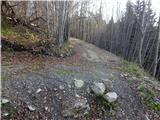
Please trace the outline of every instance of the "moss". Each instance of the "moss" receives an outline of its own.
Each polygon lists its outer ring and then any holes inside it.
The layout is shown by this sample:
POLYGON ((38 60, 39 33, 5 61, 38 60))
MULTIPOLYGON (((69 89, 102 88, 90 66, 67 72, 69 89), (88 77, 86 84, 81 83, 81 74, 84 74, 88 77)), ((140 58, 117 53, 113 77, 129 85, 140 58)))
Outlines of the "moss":
POLYGON ((7 20, 4 21, 4 19, 1 24, 1 36, 7 38, 9 40, 15 41, 16 42, 22 45, 27 45, 31 43, 35 43, 35 42, 39 41, 38 35, 36 35, 36 34, 25 27, 21 25, 14 26, 7 20))
POLYGON ((130 62, 124 60, 122 61, 123 65, 123 66, 121 70, 123 71, 121 72, 127 73, 132 76, 137 76, 135 77, 143 78, 145 73, 144 70, 139 67, 136 63, 130 62))

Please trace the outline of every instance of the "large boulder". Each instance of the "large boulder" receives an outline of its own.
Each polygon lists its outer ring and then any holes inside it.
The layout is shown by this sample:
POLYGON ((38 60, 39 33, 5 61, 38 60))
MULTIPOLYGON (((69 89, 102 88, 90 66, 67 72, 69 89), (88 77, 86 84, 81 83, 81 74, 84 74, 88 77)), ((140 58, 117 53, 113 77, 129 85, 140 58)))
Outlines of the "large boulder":
POLYGON ((106 89, 105 85, 103 84, 105 83, 95 83, 97 82, 93 83, 92 87, 91 85, 91 90, 97 95, 103 95, 106 89))
POLYGON ((84 81, 82 80, 74 79, 74 81, 75 87, 79 88, 83 87, 84 83, 84 81))
POLYGON ((111 80, 107 79, 102 79, 103 82, 107 90, 111 90, 113 88, 113 84, 111 80))
POLYGON ((117 93, 113 92, 108 92, 108 93, 104 95, 104 98, 109 102, 115 102, 116 101, 118 97, 117 93))
POLYGON ((63 111, 62 112, 63 117, 80 117, 84 116, 89 113, 90 108, 86 98, 80 98, 82 99, 77 99, 79 100, 75 101, 74 105, 70 108, 66 109, 63 111))

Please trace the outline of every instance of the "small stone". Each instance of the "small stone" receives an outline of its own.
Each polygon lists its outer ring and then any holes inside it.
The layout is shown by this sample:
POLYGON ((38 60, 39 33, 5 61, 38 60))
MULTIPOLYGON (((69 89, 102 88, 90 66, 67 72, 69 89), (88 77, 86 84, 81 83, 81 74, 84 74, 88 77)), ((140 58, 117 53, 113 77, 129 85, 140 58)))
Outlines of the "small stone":
POLYGON ((125 76, 121 73, 120 76, 123 77, 125 76))
POLYGON ((46 112, 48 109, 48 107, 45 107, 46 112))
POLYGON ((129 75, 126 73, 123 75, 126 77, 129 75))
POLYGON ((153 99, 156 103, 160 104, 160 99, 159 99, 156 97, 153 98, 153 99))
POLYGON ((60 90, 64 90, 64 88, 61 84, 59 87, 60 90))
POLYGON ((71 88, 71 86, 72 85, 68 84, 68 87, 71 88))
POLYGON ((30 90, 26 91, 30 94, 33 92, 30 90))
POLYGON ((59 97, 59 100, 62 100, 62 97, 59 97))
POLYGON ((132 77, 133 81, 134 80, 138 79, 136 77, 132 77))
POLYGON ((150 120, 148 116, 146 114, 144 117, 144 120, 150 120))
POLYGON ((84 82, 85 81, 81 80, 74 79, 74 83, 77 88, 81 88, 84 84, 84 82))
POLYGON ((117 97, 118 99, 117 93, 113 92, 108 92, 108 93, 104 95, 104 98, 109 102, 113 102, 117 100, 117 97))
POLYGON ((144 75, 144 79, 149 80, 149 77, 145 76, 144 75))
POLYGON ((54 88, 55 93, 57 90, 57 88, 54 88))
POLYGON ((36 92, 37 93, 39 93, 43 90, 39 88, 36 92))
POLYGON ((93 85, 91 87, 92 91, 97 95, 102 95, 105 91, 106 89, 104 84, 102 83, 93 83, 93 85))
POLYGON ((3 114, 5 117, 9 115, 9 113, 5 113, 3 114))
POLYGON ((74 95, 78 98, 80 98, 80 95, 76 94, 74 95))
POLYGON ((10 101, 8 99, 2 98, 1 103, 4 104, 8 103, 10 101))
POLYGON ((89 113, 90 108, 88 103, 87 100, 88 99, 82 98, 80 100, 79 98, 76 102, 75 100, 75 103, 72 107, 67 109, 63 111, 62 112, 63 117, 69 117, 74 116, 74 118, 77 118, 79 116, 84 116, 89 113))
POLYGON ((111 72, 110 76, 113 77, 113 74, 111 72))
POLYGON ((63 57, 65 55, 61 54, 60 53, 60 57, 63 57))
POLYGON ((36 108, 30 105, 28 105, 28 109, 31 111, 35 111, 36 108))
POLYGON ((63 117, 69 117, 74 116, 74 110, 72 109, 65 109, 67 110, 63 110, 62 113, 63 117))

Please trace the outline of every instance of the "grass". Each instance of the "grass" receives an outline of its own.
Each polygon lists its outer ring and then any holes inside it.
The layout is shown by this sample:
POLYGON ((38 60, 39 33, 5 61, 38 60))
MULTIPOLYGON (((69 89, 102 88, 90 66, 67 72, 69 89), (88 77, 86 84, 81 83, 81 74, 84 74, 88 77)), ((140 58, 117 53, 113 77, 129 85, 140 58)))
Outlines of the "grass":
POLYGON ((111 102, 111 103, 106 100, 103 95, 98 95, 100 96, 96 96, 96 100, 100 106, 101 106, 103 111, 107 114, 112 115, 114 115, 114 111, 117 106, 117 103, 115 102, 111 102))
POLYGON ((121 70, 123 71, 121 72, 127 73, 132 76, 137 76, 135 77, 143 78, 145 73, 143 69, 139 67, 136 63, 130 62, 124 60, 122 61, 123 65, 123 66, 121 70))
POLYGON ((0 80, 5 80, 6 79, 2 74, 0 77, 0 80))
POLYGON ((154 100, 154 96, 155 98, 156 94, 150 87, 150 89, 146 87, 142 84, 138 87, 138 89, 140 92, 144 102, 151 110, 159 111, 160 109, 160 103, 159 103, 155 101, 154 100))
POLYGON ((17 111, 18 110, 9 103, 5 104, 2 104, 1 108, 2 106, 2 110, 7 111, 8 115, 4 117, 4 120, 11 120, 15 115, 17 111))
POLYGON ((53 71, 56 72, 54 73, 61 75, 67 75, 79 73, 78 71, 71 70, 67 70, 60 68, 53 71))

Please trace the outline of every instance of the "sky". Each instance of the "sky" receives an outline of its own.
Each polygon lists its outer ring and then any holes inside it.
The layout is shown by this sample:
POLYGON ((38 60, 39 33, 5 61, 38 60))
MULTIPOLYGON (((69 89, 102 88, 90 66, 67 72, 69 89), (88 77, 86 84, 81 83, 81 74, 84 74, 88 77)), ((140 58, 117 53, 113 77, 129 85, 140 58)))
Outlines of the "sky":
MULTIPOLYGON (((92 1, 93 11, 97 11, 97 10, 100 6, 101 1, 102 3, 102 9, 103 19, 106 19, 104 20, 109 21, 110 17, 111 19, 112 13, 114 17, 115 22, 117 18, 120 18, 125 11, 126 4, 128 0, 90 0, 92 1)), ((160 14, 160 0, 151 0, 152 6, 151 5, 152 9, 156 12, 156 18, 157 16, 157 19, 160 14)), ((129 0, 132 1, 134 3, 138 0, 129 0)))

